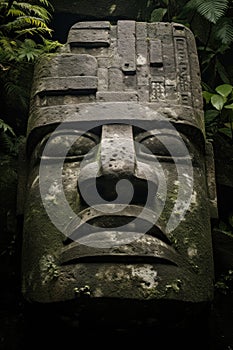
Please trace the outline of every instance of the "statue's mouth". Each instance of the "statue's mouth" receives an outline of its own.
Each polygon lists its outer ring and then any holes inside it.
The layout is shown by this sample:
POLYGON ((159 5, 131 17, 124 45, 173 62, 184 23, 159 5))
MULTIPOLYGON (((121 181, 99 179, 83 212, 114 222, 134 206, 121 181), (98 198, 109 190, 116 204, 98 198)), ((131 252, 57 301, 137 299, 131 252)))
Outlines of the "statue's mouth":
POLYGON ((126 206, 118 204, 113 206, 97 206, 94 208, 90 207, 81 212, 78 217, 69 224, 65 232, 67 237, 65 241, 59 257, 60 264, 64 265, 85 262, 104 262, 127 263, 158 263, 179 266, 180 260, 180 256, 172 246, 170 241, 166 234, 164 229, 155 222, 155 213, 149 209, 134 205, 130 205, 126 206))

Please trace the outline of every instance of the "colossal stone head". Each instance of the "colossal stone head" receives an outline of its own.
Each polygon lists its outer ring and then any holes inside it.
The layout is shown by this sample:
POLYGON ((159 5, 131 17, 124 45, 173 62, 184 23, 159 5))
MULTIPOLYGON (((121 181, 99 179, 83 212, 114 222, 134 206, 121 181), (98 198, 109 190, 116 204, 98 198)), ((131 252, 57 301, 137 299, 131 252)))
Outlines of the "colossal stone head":
POLYGON ((171 312, 185 314, 211 302, 213 297, 213 266, 211 232, 211 218, 217 216, 213 160, 211 148, 205 137, 199 67, 194 37, 190 31, 180 24, 168 23, 149 23, 130 21, 118 21, 116 26, 106 21, 93 22, 79 22, 70 28, 67 43, 60 52, 40 58, 35 70, 26 146, 26 158, 28 173, 25 193, 22 268, 22 289, 26 300, 40 304, 66 305, 72 315, 74 309, 95 310, 95 314, 113 318, 128 309, 129 318, 136 319, 137 310, 141 310, 145 317, 151 320, 171 318, 171 312))

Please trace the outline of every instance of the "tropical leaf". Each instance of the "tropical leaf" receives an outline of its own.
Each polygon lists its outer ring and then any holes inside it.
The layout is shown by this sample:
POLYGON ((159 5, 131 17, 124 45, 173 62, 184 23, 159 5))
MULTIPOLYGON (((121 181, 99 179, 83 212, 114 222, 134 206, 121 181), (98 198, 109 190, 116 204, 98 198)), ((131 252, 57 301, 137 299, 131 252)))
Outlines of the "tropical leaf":
POLYGON ((6 37, 2 37, 1 39, 0 37, 0 61, 3 62, 7 63, 7 61, 11 61, 15 59, 17 56, 17 47, 18 45, 16 41, 6 37))
POLYGON ((223 106, 225 107, 224 108, 228 109, 233 110, 233 103, 232 103, 228 105, 223 106))
POLYGON ((213 94, 207 91, 203 91, 203 93, 202 93, 204 100, 205 98, 206 103, 209 103, 211 99, 211 98, 213 95, 213 94))
POLYGON ((151 16, 150 21, 153 22, 159 22, 163 20, 163 18, 167 12, 167 9, 165 8, 158 8, 152 11, 151 16))
MULTIPOLYGON (((48 25, 51 19, 51 11, 54 9, 48 0, 26 0, 22 1, 18 0, 7 0, 9 1, 0 0, 0 11, 1 15, 0 32, 0 77, 1 81, 0 100, 2 109, 7 111, 8 115, 5 117, 11 119, 18 126, 21 119, 26 120, 28 113, 33 67, 33 63, 36 58, 43 53, 53 51, 60 45, 57 41, 53 44, 48 39, 52 32, 48 25)), ((2 134, 6 134, 5 133, 2 126, 2 134)))
MULTIPOLYGON (((32 15, 38 17, 39 17, 45 21, 49 21, 51 19, 51 15, 48 10, 40 6, 27 3, 23 3, 21 2, 16 4, 17 7, 26 14, 28 15, 32 15)), ((15 16, 16 14, 16 13, 14 14, 14 10, 17 10, 17 8, 15 9, 11 9, 11 10, 15 16)))
POLYGON ((14 137, 15 135, 15 134, 12 128, 6 123, 1 119, 0 120, 0 129, 1 129, 5 132, 9 131, 11 135, 12 134, 14 137))
POLYGON ((29 39, 25 39, 25 40, 22 44, 18 49, 18 57, 19 61, 21 61, 25 59, 28 61, 34 61, 35 58, 38 57, 41 52, 40 51, 37 47, 37 45, 33 40, 29 39))
POLYGON ((215 110, 206 110, 205 113, 205 120, 206 124, 209 124, 214 122, 219 115, 219 111, 215 110))
POLYGON ((23 16, 18 18, 14 21, 10 23, 13 25, 20 26, 27 24, 28 25, 34 25, 38 27, 42 27, 46 28, 48 26, 45 23, 45 21, 39 17, 27 16, 23 16))
POLYGON ((229 84, 224 84, 217 86, 215 90, 216 90, 217 93, 224 97, 226 97, 232 92, 233 86, 229 84))
MULTIPOLYGON (((39 34, 44 34, 48 33, 48 28, 36 27, 31 27, 29 28, 22 29, 20 30, 16 30, 15 33, 17 34, 17 38, 21 37, 19 36, 25 36, 23 35, 29 36, 27 35, 33 36, 39 34)), ((51 32, 53 31, 49 29, 49 34, 53 33, 51 32)))
POLYGON ((8 11, 7 15, 10 16, 14 17, 25 16, 26 14, 25 12, 20 9, 10 8, 8 11))
MULTIPOLYGON (((0 133, 0 153, 10 153, 13 148, 13 144, 12 139, 6 132, 7 131, 3 131, 1 132, 0 133)), ((1 119, 0 121, 0 130, 1 128, 1 119)), ((8 128, 7 130, 9 130, 8 128)))
POLYGON ((52 10, 54 9, 51 3, 47 0, 39 0, 39 4, 40 2, 43 6, 44 5, 52 10))
POLYGON ((232 130, 230 128, 226 127, 222 128, 219 128, 218 131, 223 134, 227 136, 232 139, 232 130))
POLYGON ((228 0, 190 0, 185 6, 185 8, 189 11, 196 11, 210 22, 215 24, 225 13, 228 8, 228 0))
POLYGON ((219 111, 222 110, 223 107, 225 102, 226 102, 226 99, 220 95, 216 94, 214 94, 211 98, 211 102, 214 107, 219 111))
POLYGON ((220 19, 217 23, 214 29, 214 33, 216 38, 221 41, 222 44, 229 45, 233 42, 233 25, 232 20, 231 18, 223 17, 224 18, 220 18, 220 19))
POLYGON ((60 47, 64 45, 62 44, 57 41, 50 40, 43 38, 42 37, 43 41, 43 45, 39 45, 40 48, 42 52, 46 53, 50 53, 55 51, 56 50, 60 47))
POLYGON ((52 31, 53 30, 49 29, 45 22, 39 18, 30 16, 21 16, 23 17, 19 17, 14 20, 10 22, 1 27, 5 30, 5 32, 17 31, 26 27, 33 26, 46 29, 48 33, 51 33, 52 31))
POLYGON ((211 22, 215 24, 225 13, 228 7, 228 0, 207 0, 203 1, 199 1, 199 6, 198 4, 197 10, 200 14, 201 15, 211 22))

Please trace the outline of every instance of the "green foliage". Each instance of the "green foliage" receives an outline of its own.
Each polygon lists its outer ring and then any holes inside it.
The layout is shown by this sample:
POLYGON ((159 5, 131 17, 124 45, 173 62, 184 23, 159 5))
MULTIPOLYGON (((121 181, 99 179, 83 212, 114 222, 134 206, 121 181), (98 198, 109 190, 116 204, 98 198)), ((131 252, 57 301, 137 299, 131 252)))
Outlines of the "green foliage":
POLYGON ((228 7, 228 0, 191 0, 186 4, 185 9, 189 11, 195 11, 212 23, 216 24, 219 19, 224 15, 228 7))
POLYGON ((12 128, 1 119, 0 120, 0 130, 1 128, 4 133, 8 132, 14 136, 15 136, 15 134, 12 128))
POLYGON ((203 91, 203 97, 206 104, 205 117, 207 136, 213 136, 217 132, 222 133, 228 137, 233 141, 233 86, 229 84, 223 84, 216 87, 214 91, 207 90, 203 91))
POLYGON ((218 41, 222 43, 222 45, 230 45, 233 41, 233 27, 232 18, 222 17, 218 22, 214 28, 214 35, 218 41))
POLYGON ((181 0, 179 5, 176 0, 163 0, 158 3, 160 3, 160 7, 153 10, 150 17, 150 21, 153 22, 167 21, 171 21, 174 19, 173 18, 177 12, 180 12, 180 8, 182 8, 182 3, 185 2, 181 0))
POLYGON ((24 34, 24 29, 35 27, 39 31, 42 29, 44 33, 51 34, 51 30, 47 24, 51 20, 51 15, 49 11, 44 7, 40 5, 44 1, 39 0, 33 2, 35 3, 16 1, 0 1, 0 12, 2 19, 3 24, 0 26, 1 36, 18 37, 24 34), (37 1, 39 4, 37 6, 37 1))
POLYGON ((16 136, 12 128, 6 123, 1 119, 0 120, 0 154, 9 153, 13 152, 14 148, 14 144, 16 137, 16 136))
POLYGON ((0 103, 1 107, 0 116, 4 121, 9 120, 6 123, 16 126, 20 123, 20 119, 27 117, 33 69, 33 65, 36 58, 41 55, 48 52, 53 52, 61 45, 59 42, 51 40, 52 31, 48 25, 51 20, 53 8, 48 0, 33 0, 25 2, 24 1, 10 0, 8 1, 0 0, 0 83, 2 88, 0 94, 0 103))
POLYGON ((154 9, 152 13, 151 14, 150 21, 153 22, 161 22, 166 14, 167 13, 167 9, 165 8, 157 8, 159 9, 154 9))
MULTIPOLYGON (((51 19, 51 13, 46 8, 40 5, 44 5, 48 7, 52 10, 52 8, 48 1, 42 0, 26 2, 16 1, 0 1, 0 16, 2 23, 0 26, 0 61, 2 66, 6 68, 6 64, 10 61, 20 62, 27 61, 32 61, 42 53, 44 49, 48 52, 48 46, 51 46, 51 42, 47 37, 51 36, 52 31, 48 26, 48 24, 51 19)), ((53 42, 53 50, 57 48, 60 44, 57 42, 53 42)), ((11 67, 9 64, 9 70, 11 67)))

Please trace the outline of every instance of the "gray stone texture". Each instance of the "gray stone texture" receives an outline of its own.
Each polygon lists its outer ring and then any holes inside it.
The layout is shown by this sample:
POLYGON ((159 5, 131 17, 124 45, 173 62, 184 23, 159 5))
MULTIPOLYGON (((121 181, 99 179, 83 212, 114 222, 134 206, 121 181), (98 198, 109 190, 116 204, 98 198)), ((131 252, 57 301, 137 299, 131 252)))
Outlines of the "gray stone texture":
POLYGON ((36 65, 27 135, 27 152, 30 159, 25 217, 23 255, 23 292, 26 298, 39 302, 82 301, 83 293, 95 303, 102 300, 125 300, 145 302, 150 301, 154 307, 162 301, 188 303, 192 307, 213 301, 213 263, 211 233, 211 216, 216 217, 216 197, 211 147, 206 146, 200 76, 195 43, 192 33, 182 25, 173 23, 152 23, 119 20, 115 25, 105 21, 80 22, 71 27, 66 45, 57 53, 44 58, 36 65), (60 189, 54 179, 54 159, 46 164, 47 174, 39 180, 39 160, 47 135, 63 122, 62 127, 76 134, 89 126, 88 132, 83 136, 91 147, 88 161, 82 169, 82 159, 76 157, 65 160, 61 177, 66 199, 72 209, 77 214, 67 225, 66 213, 63 209, 64 197, 59 197, 60 189), (193 186, 192 177, 184 166, 180 179, 178 175, 178 164, 183 164, 184 159, 176 155, 177 164, 166 152, 155 137, 157 132, 170 142, 170 146, 175 153, 178 140, 164 124, 165 119, 174 125, 192 156, 193 186), (113 205, 120 209, 116 214, 104 216, 98 208, 100 194, 107 202, 115 200, 117 180, 130 179, 135 190, 131 203, 125 208, 120 200, 113 205), (176 208, 179 187, 186 192, 191 191, 190 206, 173 232, 164 230, 172 212, 174 221, 179 218, 187 203, 181 200, 176 208), (113 229, 137 217, 142 210, 147 194, 152 189, 153 194, 148 207, 142 214, 140 223, 132 226, 130 232, 113 229), (60 230, 49 220, 40 193, 41 185, 49 190, 45 197, 55 216, 65 231, 60 230), (91 198, 93 192, 93 177, 100 193, 97 197, 97 208, 90 206, 79 190, 81 184, 91 198), (106 246, 87 247, 94 235, 94 241, 109 239, 115 244, 121 236, 125 244, 115 245, 106 251, 106 246), (152 228, 142 237, 125 245, 127 233, 137 235, 147 223, 152 223, 152 228), (150 161, 150 153, 143 151, 144 143, 152 148, 163 169, 163 176, 159 174, 158 163, 150 161), (164 196, 166 200, 163 212, 156 224, 152 221, 164 196), (163 177, 167 187, 167 193, 154 191, 163 177), (84 232, 86 222, 94 224, 94 232, 84 232), (76 236, 81 234, 82 242, 75 241, 76 236), (103 227, 101 234, 97 231, 97 227, 103 227), (82 217, 81 222, 77 222, 77 215, 82 217), (210 171, 207 175, 206 163, 210 171))
MULTIPOLYGON (((32 95, 37 100, 36 105, 40 108, 33 108, 31 114, 28 126, 28 133, 35 127, 44 124, 50 114, 55 116, 57 122, 61 122, 68 115, 59 113, 58 99, 44 98, 44 95, 57 95, 72 94, 88 96, 94 93, 91 97, 91 101, 102 101, 106 102, 123 101, 136 101, 156 111, 162 111, 172 120, 187 121, 204 135, 203 101, 201 92, 200 77, 196 48, 193 34, 185 27, 179 24, 136 22, 128 19, 127 21, 118 21, 117 26, 105 21, 79 22, 71 27, 68 37, 68 42, 60 54, 42 59, 36 66, 34 84, 32 90, 32 95)), ((77 97, 76 101, 84 101, 77 97)))

